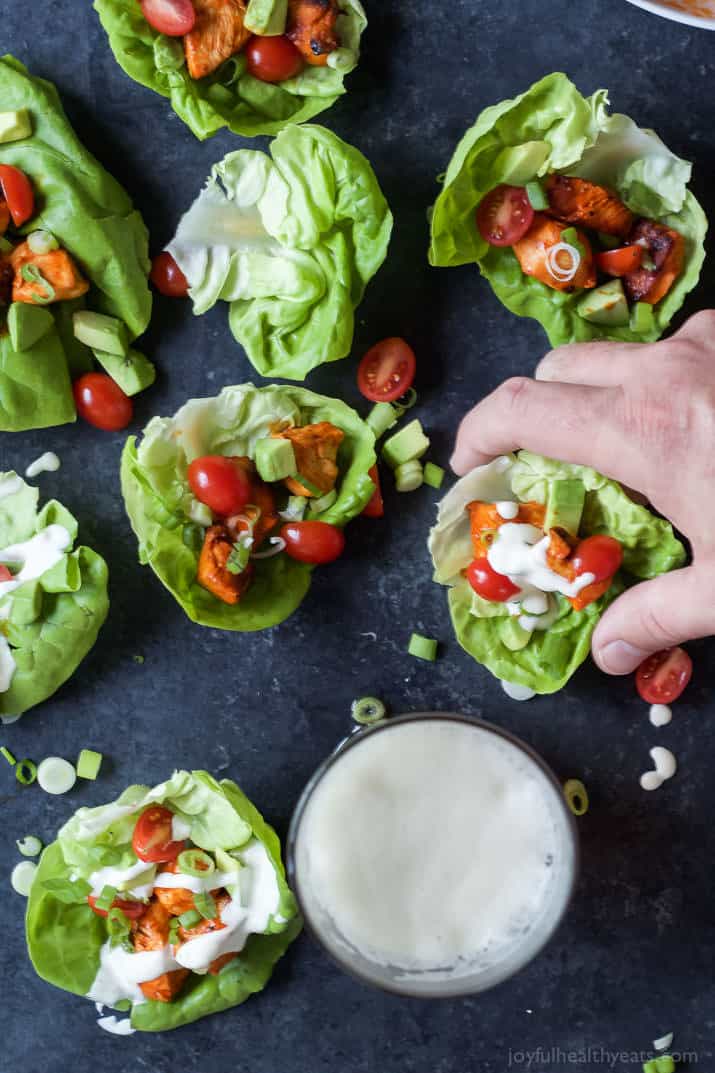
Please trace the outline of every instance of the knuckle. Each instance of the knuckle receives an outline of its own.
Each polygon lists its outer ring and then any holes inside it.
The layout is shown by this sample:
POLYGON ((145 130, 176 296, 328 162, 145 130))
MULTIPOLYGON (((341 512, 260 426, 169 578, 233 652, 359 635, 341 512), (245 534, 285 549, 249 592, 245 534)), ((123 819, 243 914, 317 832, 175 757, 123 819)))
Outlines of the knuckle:
POLYGON ((647 604, 640 610, 640 628, 645 636, 651 638, 656 648, 666 648, 675 646, 683 639, 668 623, 667 618, 664 617, 661 609, 647 604))
POLYGON ((715 310, 710 309, 706 310, 702 310, 692 315, 683 326, 678 334, 678 338, 696 337, 700 342, 704 341, 711 346, 715 343, 715 310))
POLYGON ((521 376, 514 376, 504 381, 496 391, 496 395, 509 412, 520 413, 528 403, 531 393, 531 389, 534 383, 529 377, 521 376))

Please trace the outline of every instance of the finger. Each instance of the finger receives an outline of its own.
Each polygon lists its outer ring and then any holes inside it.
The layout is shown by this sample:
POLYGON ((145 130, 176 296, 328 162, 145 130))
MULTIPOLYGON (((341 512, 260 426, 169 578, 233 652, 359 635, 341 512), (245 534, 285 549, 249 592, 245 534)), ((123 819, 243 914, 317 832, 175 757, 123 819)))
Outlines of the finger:
POLYGON ((641 372, 645 361, 652 360, 652 350, 640 343, 589 342, 568 344, 547 353, 537 367, 535 374, 537 380, 605 387, 621 386, 626 379, 641 372))
POLYGON ((603 616, 592 638, 592 650, 595 661, 607 674, 621 675, 631 673, 647 656, 685 641, 709 635, 715 630, 715 585, 709 580, 707 572, 691 566, 639 584, 619 597, 603 616))

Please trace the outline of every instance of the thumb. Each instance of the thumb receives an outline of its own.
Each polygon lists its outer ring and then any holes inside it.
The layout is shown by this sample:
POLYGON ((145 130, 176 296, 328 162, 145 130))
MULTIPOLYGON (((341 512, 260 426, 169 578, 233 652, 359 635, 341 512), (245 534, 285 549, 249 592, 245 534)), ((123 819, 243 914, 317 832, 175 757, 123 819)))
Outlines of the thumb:
POLYGON ((620 596, 602 617, 592 639, 593 656, 599 667, 608 674, 623 675, 632 672, 647 656, 680 643, 715 632, 715 588, 711 571, 699 570, 694 565, 637 585, 620 596))

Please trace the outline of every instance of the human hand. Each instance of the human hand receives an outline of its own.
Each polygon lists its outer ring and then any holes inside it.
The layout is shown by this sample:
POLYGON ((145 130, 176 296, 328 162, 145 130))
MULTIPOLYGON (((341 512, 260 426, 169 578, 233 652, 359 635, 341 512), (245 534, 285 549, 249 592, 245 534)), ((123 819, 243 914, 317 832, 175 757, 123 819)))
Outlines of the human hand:
POLYGON ((501 454, 522 448, 570 463, 587 465, 641 493, 690 540, 694 562, 688 567, 639 584, 620 596, 603 615, 591 641, 594 659, 609 674, 630 674, 650 653, 715 632, 715 310, 695 314, 674 337, 650 345, 601 342, 565 345, 545 355, 532 379, 520 376, 508 380, 468 412, 460 426, 451 465, 459 476, 501 454))

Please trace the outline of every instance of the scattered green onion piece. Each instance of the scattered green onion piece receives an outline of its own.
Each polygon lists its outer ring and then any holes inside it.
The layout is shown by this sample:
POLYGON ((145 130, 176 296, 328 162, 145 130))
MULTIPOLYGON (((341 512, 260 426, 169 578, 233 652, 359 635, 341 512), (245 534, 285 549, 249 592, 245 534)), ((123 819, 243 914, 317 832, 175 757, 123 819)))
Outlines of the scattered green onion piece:
POLYGON ((93 750, 86 749, 82 749, 79 755, 76 767, 78 777, 88 780, 95 780, 99 772, 103 758, 102 754, 93 750))
POLYGON ((29 234, 27 240, 28 246, 32 253, 40 255, 46 254, 59 248, 59 243, 52 233, 43 229, 38 229, 29 234))
MULTIPOLYGON (((52 894, 55 899, 66 904, 77 904, 86 902, 87 895, 91 893, 91 885, 83 879, 70 880, 66 879, 47 879, 42 882, 42 887, 52 894)), ((106 847, 102 846, 102 851, 106 854, 106 847)))
POLYGON ((369 725, 378 722, 386 716, 386 707, 384 703, 377 698, 370 696, 366 696, 353 701, 351 707, 351 716, 357 722, 364 725, 369 725))
POLYGON ((643 1063, 643 1073, 657 1073, 656 1060, 652 1059, 643 1063))
POLYGON ((434 662, 437 656, 438 641, 436 639, 428 638, 416 633, 412 633, 408 648, 408 653, 417 658, 427 661, 434 662))
POLYGON ((424 466, 424 470, 423 475, 424 483, 436 489, 440 488, 443 482, 445 474, 445 469, 427 461, 424 466))
POLYGON ((145 663, 145 657, 140 654, 134 654, 132 657, 133 661, 138 664, 141 665, 145 663))
POLYGON ((366 419, 367 423, 373 432, 377 440, 387 431, 397 423, 397 418, 395 410, 390 403, 378 402, 373 407, 366 419))
POLYGON ((24 759, 17 762, 15 769, 16 780, 23 785, 31 785, 37 777, 37 767, 31 759, 24 759))
POLYGON ((235 542, 232 550, 226 562, 226 567, 229 572, 236 575, 244 572, 249 563, 253 544, 252 538, 250 538, 250 544, 247 540, 235 542))
POLYGON ((292 479, 306 489, 314 497, 319 498, 324 494, 322 490, 302 474, 299 473, 292 479))
POLYGON ((95 907, 100 910, 108 913, 112 906, 114 900, 117 894, 117 889, 110 885, 105 885, 102 890, 100 896, 96 898, 95 907))
POLYGON ((42 287, 45 295, 32 294, 33 301, 40 305, 48 304, 53 301, 56 295, 55 289, 52 285, 42 274, 39 269, 35 264, 30 263, 22 266, 21 271, 22 279, 26 282, 36 284, 42 287))
POLYGON ((564 785, 563 790, 569 808, 575 816, 582 816, 587 812, 589 807, 589 800, 586 788, 580 780, 574 779, 568 779, 564 785))
POLYGON ((675 1069, 675 1062, 672 1056, 668 1055, 663 1055, 655 1059, 655 1068, 658 1073, 674 1073, 675 1069))
POLYGON ((180 927, 179 918, 174 917, 170 919, 168 939, 171 946, 177 945, 180 941, 179 928, 180 927))
POLYGON ((33 883, 37 869, 37 865, 33 862, 29 861, 24 861, 17 864, 13 869, 11 875, 11 884, 16 893, 25 897, 29 896, 33 883))
POLYGON ((574 227, 568 227, 562 232, 560 241, 571 246, 583 257, 585 253, 584 247, 580 241, 577 229, 574 227))
POLYGON ((214 900, 210 893, 206 892, 194 893, 193 897, 195 908, 204 919, 211 920, 216 918, 218 914, 217 908, 214 900))
POLYGON ((178 918, 177 918, 181 926, 186 929, 191 929, 201 921, 202 917, 200 913, 197 910, 193 909, 181 914, 178 918))
POLYGON ((16 840, 16 844, 20 853, 26 857, 34 857, 39 855, 42 851, 43 845, 40 839, 35 836, 29 835, 21 840, 16 840))
POLYGON ((16 762, 16 758, 8 748, 3 745, 0 749, 0 753, 4 758, 10 766, 15 766, 16 762))
POLYGON ((69 791, 74 785, 76 781, 76 772, 72 764, 61 758, 52 756, 47 758, 41 762, 37 769, 37 777, 40 787, 46 792, 53 795, 63 794, 69 791))
POLYGON ((406 393, 389 404, 393 409, 397 418, 401 418, 407 410, 411 409, 418 402, 418 396, 416 390, 411 386, 406 393))
POLYGON ((541 211, 546 210, 550 207, 548 198, 545 193, 539 181, 526 182, 525 190, 527 196, 532 208, 536 211, 541 211))
POLYGON ((337 491, 333 489, 318 499, 309 500, 308 510, 310 515, 316 515, 322 513, 330 508, 334 504, 337 499, 337 491))
POLYGON ((414 491, 423 485, 423 468, 421 463, 417 460, 414 460, 398 465, 395 471, 396 487, 397 491, 405 493, 414 491))
POLYGON ((131 926, 129 920, 119 907, 110 907, 107 916, 107 926, 111 946, 123 945, 127 945, 129 940, 131 926))
POLYGON ((215 862, 208 854, 199 849, 190 849, 182 852, 178 855, 177 862, 180 872, 193 877, 200 877, 209 875, 215 871, 215 862))

